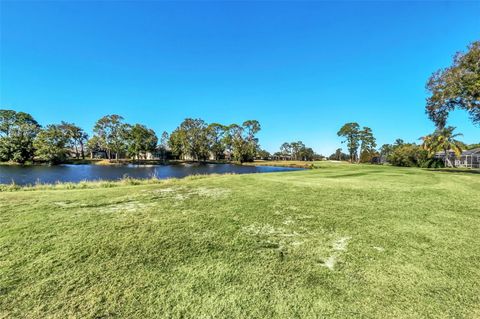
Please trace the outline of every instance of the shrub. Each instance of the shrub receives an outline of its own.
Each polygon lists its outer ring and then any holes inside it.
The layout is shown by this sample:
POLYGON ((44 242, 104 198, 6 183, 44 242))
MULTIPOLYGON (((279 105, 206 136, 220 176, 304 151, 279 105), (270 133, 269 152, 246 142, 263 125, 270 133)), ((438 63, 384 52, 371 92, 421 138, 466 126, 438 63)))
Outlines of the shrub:
POLYGON ((393 165, 397 166, 410 167, 435 168, 440 168, 445 166, 442 160, 430 157, 427 151, 422 149, 419 145, 413 144, 403 144, 395 147, 388 157, 388 162, 393 165))
POLYGON ((396 147, 388 157, 388 162, 396 166, 411 167, 420 166, 419 164, 424 156, 426 156, 426 152, 417 145, 413 144, 404 144, 396 147))
POLYGON ((424 161, 420 163, 420 167, 425 168, 443 168, 445 167, 444 162, 442 159, 434 158, 429 158, 424 161))

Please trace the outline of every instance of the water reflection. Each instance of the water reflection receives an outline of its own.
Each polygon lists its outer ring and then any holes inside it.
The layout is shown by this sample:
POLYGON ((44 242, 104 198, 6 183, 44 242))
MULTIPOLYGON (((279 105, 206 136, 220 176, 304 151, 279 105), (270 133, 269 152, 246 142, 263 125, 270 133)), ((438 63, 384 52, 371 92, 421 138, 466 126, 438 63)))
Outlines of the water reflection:
POLYGON ((186 164, 159 166, 157 165, 133 165, 111 166, 89 165, 70 165, 46 166, 0 166, 0 183, 8 184, 13 182, 19 185, 23 185, 39 183, 72 182, 79 182, 85 180, 117 180, 126 176, 134 178, 148 178, 155 177, 163 179, 166 178, 179 178, 191 175, 200 174, 211 174, 215 173, 219 174, 232 173, 240 174, 253 173, 261 173, 285 171, 300 170, 297 168, 293 168, 266 166, 243 166, 231 164, 208 164, 190 163, 186 164))

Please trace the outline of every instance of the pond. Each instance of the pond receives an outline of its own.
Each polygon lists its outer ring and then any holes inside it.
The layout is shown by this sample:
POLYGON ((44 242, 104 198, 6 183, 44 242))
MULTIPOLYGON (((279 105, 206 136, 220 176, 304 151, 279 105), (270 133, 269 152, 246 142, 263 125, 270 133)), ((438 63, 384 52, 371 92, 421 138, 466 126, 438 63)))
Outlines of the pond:
POLYGON ((97 180, 117 180, 126 176, 134 178, 149 178, 154 177, 162 179, 169 178, 180 178, 197 174, 217 174, 234 173, 238 174, 275 172, 301 170, 297 168, 292 168, 268 166, 245 166, 230 164, 207 164, 193 163, 195 164, 161 165, 130 165, 112 166, 90 165, 67 165, 69 164, 54 166, 0 166, 0 184, 9 184, 13 182, 19 185, 25 185, 39 183, 74 182, 97 180))

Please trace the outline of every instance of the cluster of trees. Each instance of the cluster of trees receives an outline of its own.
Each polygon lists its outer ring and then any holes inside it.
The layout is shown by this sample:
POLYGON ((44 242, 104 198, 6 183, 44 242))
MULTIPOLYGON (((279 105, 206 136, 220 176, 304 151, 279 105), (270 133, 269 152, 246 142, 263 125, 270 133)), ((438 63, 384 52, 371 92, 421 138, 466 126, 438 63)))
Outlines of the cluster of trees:
POLYGON ((0 110, 0 161, 13 161, 23 163, 34 157, 34 141, 37 135, 40 130, 40 126, 31 115, 23 112, 16 112, 12 110, 0 110))
POLYGON ((22 163, 36 159, 53 163, 63 162, 69 155, 78 158, 85 158, 85 151, 92 152, 103 151, 110 160, 114 156, 117 160, 120 155, 136 158, 156 150, 158 140, 154 131, 140 124, 130 125, 123 122, 123 118, 118 115, 107 115, 98 120, 94 128, 94 136, 89 139, 87 133, 77 125, 63 121, 59 124, 50 124, 42 128, 36 120, 29 114, 12 110, 0 110, 0 160, 22 163))
POLYGON ((467 145, 455 139, 463 134, 454 133, 455 127, 446 126, 449 113, 456 109, 462 109, 468 112, 473 123, 480 126, 480 40, 469 45, 467 52, 457 52, 453 58, 452 66, 435 71, 427 82, 426 87, 430 94, 426 102, 426 112, 431 120, 435 123, 436 128, 433 133, 421 138, 422 145, 399 143, 382 146, 382 153, 387 153, 389 162, 395 165, 406 166, 421 166, 425 167, 438 166, 454 166, 448 155, 452 150, 458 157, 463 149, 478 148, 479 144, 467 145), (443 161, 433 157, 438 152, 444 152, 443 161))
POLYGON ((224 125, 217 123, 208 124, 201 119, 195 119, 187 118, 171 133, 168 144, 173 154, 183 159, 194 160, 206 160, 211 158, 217 160, 224 159, 233 160, 241 162, 253 161, 260 150, 258 139, 256 135, 261 129, 260 123, 255 120, 249 120, 244 122, 240 125, 236 124, 224 125))
POLYGON ((444 155, 444 166, 454 166, 449 157, 449 151, 452 150, 458 157, 462 152, 463 144, 455 138, 463 134, 458 133, 454 133, 455 127, 448 126, 450 127, 445 127, 437 128, 434 133, 428 135, 421 138, 423 141, 422 148, 427 151, 430 157, 437 152, 443 151, 444 155))
POLYGON ((419 145, 412 143, 405 143, 401 140, 397 140, 394 144, 385 144, 380 149, 381 157, 393 165, 402 166, 437 167, 444 166, 455 166, 450 160, 449 153, 453 151, 458 157, 464 149, 478 148, 479 144, 466 145, 455 138, 462 135, 454 132, 455 128, 446 125, 449 113, 456 109, 462 109, 468 112, 474 124, 480 125, 480 40, 469 45, 467 52, 459 52, 455 55, 451 66, 434 72, 427 82, 426 87, 430 94, 426 102, 426 112, 431 120, 435 123, 436 127, 434 132, 421 138, 423 144, 419 145), (444 153, 443 160, 434 156, 438 152, 444 153))
POLYGON ((480 144, 475 144, 467 145, 456 139, 463 134, 455 133, 455 127, 438 127, 433 133, 420 138, 422 142, 421 144, 411 143, 406 143, 402 139, 398 139, 392 144, 385 144, 380 147, 378 151, 375 149, 376 145, 375 139, 370 128, 364 126, 361 130, 357 123, 346 123, 337 134, 344 137, 348 147, 349 154, 343 153, 341 148, 337 149, 336 152, 329 157, 330 160, 348 160, 352 162, 371 162, 382 163, 386 162, 396 166, 421 167, 438 167, 455 166, 450 160, 449 154, 453 151, 456 155, 460 155, 463 149, 472 149, 480 146, 480 144), (445 153, 442 159, 434 156, 439 152, 445 153))
POLYGON ((94 135, 88 140, 87 145, 88 149, 91 154, 100 152, 104 152, 107 159, 117 159, 125 157, 136 159, 146 159, 147 154, 157 151, 158 138, 155 132, 144 125, 138 123, 133 125, 125 123, 123 117, 119 115, 114 114, 112 115, 107 115, 99 119, 95 124, 93 130, 94 135))
POLYGON ((193 160, 222 159, 227 155, 229 160, 234 160, 242 162, 251 161, 259 154, 266 157, 271 155, 260 149, 257 134, 261 128, 259 122, 254 120, 245 121, 242 125, 234 124, 226 126, 217 123, 209 124, 200 119, 185 119, 171 135, 164 131, 160 139, 153 130, 141 124, 126 124, 123 117, 115 114, 102 117, 95 123, 92 138, 80 127, 72 123, 62 122, 58 124, 51 124, 43 127, 29 114, 12 110, 0 110, 0 161, 10 161, 22 163, 35 159, 52 163, 59 163, 70 157, 80 158, 84 159, 86 153, 90 153, 90 157, 99 153, 104 154, 105 158, 110 159, 130 158, 135 159, 146 159, 148 154, 153 154, 165 158, 167 150, 178 158, 193 160))
MULTIPOLYGON (((339 130, 338 135, 345 138, 349 154, 348 159, 352 162, 368 162, 377 156, 393 165, 404 166, 436 167, 443 166, 454 166, 448 155, 452 150, 456 155, 460 155, 463 149, 479 148, 479 144, 466 145, 456 139, 460 134, 454 132, 455 128, 446 125, 449 113, 457 108, 468 112, 474 124, 480 125, 480 40, 469 45, 467 52, 459 52, 454 56, 452 66, 436 71, 428 80, 426 87, 430 94, 426 104, 426 112, 431 120, 435 123, 436 128, 433 133, 421 138, 423 144, 407 143, 399 139, 392 144, 385 144, 379 149, 379 153, 375 150, 376 144, 375 139, 370 128, 366 127, 361 128, 357 123, 347 123, 339 130), (438 159, 434 155, 439 152, 444 152, 443 159, 438 159)), ((345 160, 347 155, 343 153, 340 148, 328 158, 338 160, 345 160)))
POLYGON ((308 147, 301 141, 292 142, 288 143, 288 142, 283 143, 280 147, 280 151, 275 153, 274 156, 279 159, 290 160, 311 161, 319 157, 312 148, 308 147))
POLYGON ((480 144, 466 144, 456 139, 463 134, 454 132, 454 127, 449 126, 442 128, 437 128, 433 133, 420 138, 422 142, 421 144, 411 143, 405 143, 402 139, 398 139, 392 144, 384 144, 380 149, 380 154, 382 159, 395 166, 418 167, 440 167, 455 166, 451 161, 449 155, 451 151, 458 156, 464 150, 472 149, 480 147, 480 144), (438 153, 444 153, 443 158, 434 157, 438 153))
POLYGON ((428 156, 428 152, 424 150, 421 146, 414 143, 405 143, 402 139, 398 139, 392 144, 385 144, 380 147, 380 155, 382 159, 390 164, 397 166, 410 167, 430 167, 437 166, 437 162, 428 156))
POLYGON ((84 145, 87 140, 87 134, 79 127, 71 123, 63 122, 57 125, 47 125, 44 129, 30 114, 11 110, 0 110, 0 161, 11 161, 20 163, 24 163, 36 157, 51 162, 57 162, 66 158, 69 150, 74 150, 77 157, 84 154, 84 145))
POLYGON ((73 151, 76 158, 85 157, 85 144, 88 139, 88 135, 79 127, 72 123, 62 122, 59 124, 52 124, 40 129, 33 142, 34 151, 33 155, 39 159, 47 162, 56 163, 64 161, 73 151))
POLYGON ((355 122, 350 122, 343 125, 337 133, 337 135, 346 139, 341 143, 347 143, 347 147, 349 154, 349 160, 352 162, 370 162, 374 156, 378 154, 376 150, 376 140, 370 127, 365 127, 361 128, 359 124, 355 122))
POLYGON ((344 153, 343 153, 341 148, 337 148, 339 149, 336 149, 335 153, 331 154, 328 158, 330 160, 342 161, 346 161, 350 160, 350 156, 348 154, 344 153))

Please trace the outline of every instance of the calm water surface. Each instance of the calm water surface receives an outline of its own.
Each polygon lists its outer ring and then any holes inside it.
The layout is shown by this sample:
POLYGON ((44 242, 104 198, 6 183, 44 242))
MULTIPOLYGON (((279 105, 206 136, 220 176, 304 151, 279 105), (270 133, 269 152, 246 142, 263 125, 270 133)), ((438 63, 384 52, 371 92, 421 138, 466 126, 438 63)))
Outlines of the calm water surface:
POLYGON ((25 185, 38 183, 73 182, 78 182, 86 180, 118 180, 125 176, 136 178, 148 178, 155 177, 163 179, 166 178, 179 178, 196 174, 211 174, 215 173, 219 174, 232 173, 240 174, 251 173, 260 173, 301 170, 297 168, 291 168, 267 166, 243 166, 231 164, 196 164, 166 165, 167 166, 154 165, 137 165, 115 166, 83 165, 34 166, 0 166, 0 183, 9 184, 13 182, 19 185, 25 185))

